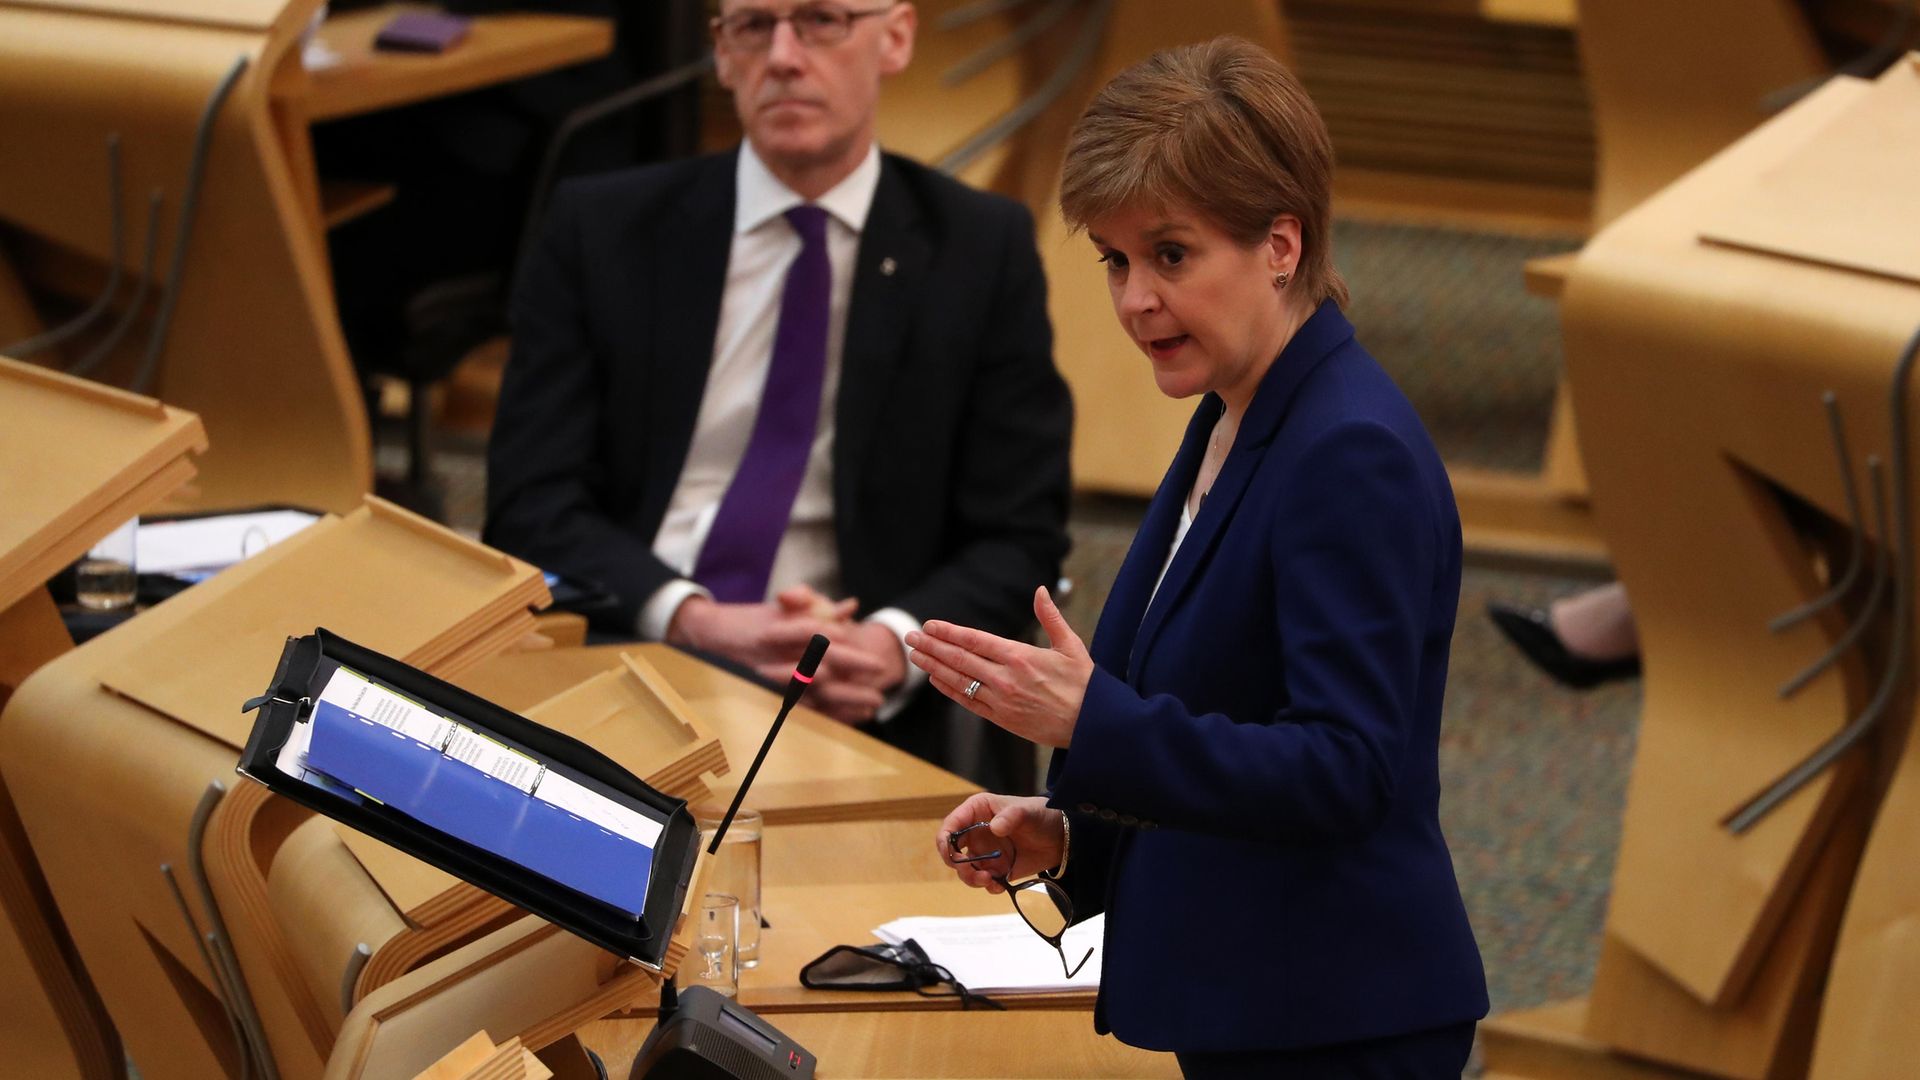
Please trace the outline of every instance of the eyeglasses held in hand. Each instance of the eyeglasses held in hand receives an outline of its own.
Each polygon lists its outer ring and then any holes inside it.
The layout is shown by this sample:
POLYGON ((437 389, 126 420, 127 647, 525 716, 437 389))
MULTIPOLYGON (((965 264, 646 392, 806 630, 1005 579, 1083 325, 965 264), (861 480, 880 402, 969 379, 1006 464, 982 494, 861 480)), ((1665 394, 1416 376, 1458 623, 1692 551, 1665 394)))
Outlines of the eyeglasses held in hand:
POLYGON ((989 830, 980 834, 986 841, 999 845, 995 850, 974 854, 966 847, 969 834, 988 829, 988 822, 979 822, 949 834, 949 859, 955 864, 968 864, 987 871, 1009 894, 1018 913, 1031 929, 1057 951, 1067 979, 1072 979, 1090 958, 1093 951, 1090 947, 1078 963, 1069 966, 1063 944, 1064 933, 1073 921, 1073 906, 1064 888, 1052 879, 1040 877, 1017 883, 1011 882, 1008 875, 1015 862, 1016 849, 1011 840, 994 837, 989 830))
POLYGON ((759 8, 746 8, 712 19, 711 26, 715 37, 724 47, 737 52, 764 52, 770 48, 780 22, 789 22, 800 42, 807 46, 828 46, 840 44, 850 37, 855 23, 860 19, 885 13, 895 5, 890 3, 878 8, 856 10, 834 3, 805 3, 784 16, 759 8))

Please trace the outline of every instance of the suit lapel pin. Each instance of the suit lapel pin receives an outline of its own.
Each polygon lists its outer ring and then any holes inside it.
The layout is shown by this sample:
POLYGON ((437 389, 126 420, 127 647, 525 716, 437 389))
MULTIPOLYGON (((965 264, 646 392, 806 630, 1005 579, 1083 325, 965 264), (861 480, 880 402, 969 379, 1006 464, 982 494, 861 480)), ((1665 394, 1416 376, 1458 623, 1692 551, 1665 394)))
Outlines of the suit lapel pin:
POLYGON ((890 277, 894 275, 897 269, 897 262, 891 257, 884 257, 879 265, 880 272, 883 276, 890 277))

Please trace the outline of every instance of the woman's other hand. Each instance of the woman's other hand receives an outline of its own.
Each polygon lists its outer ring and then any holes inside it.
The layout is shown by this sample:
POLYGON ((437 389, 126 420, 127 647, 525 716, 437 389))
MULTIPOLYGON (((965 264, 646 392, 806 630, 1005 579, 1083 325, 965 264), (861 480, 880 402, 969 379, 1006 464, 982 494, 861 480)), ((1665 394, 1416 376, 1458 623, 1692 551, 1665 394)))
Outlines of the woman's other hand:
POLYGON ((1062 812, 1047 807, 1044 796, 1018 797, 984 792, 970 797, 946 817, 935 839, 938 854, 952 866, 962 883, 994 893, 1005 891, 994 878, 996 871, 1010 881, 1022 881, 1060 864, 1065 837, 1062 812), (1006 851, 1005 841, 1010 841, 1015 856, 1010 867, 1003 858, 983 863, 954 862, 954 855, 985 855, 995 850, 1006 851), (964 840, 965 852, 955 851, 950 842, 950 834, 983 821, 989 828, 972 833, 964 840), (992 838, 980 835, 990 831, 992 838))
POLYGON ((1040 648, 950 623, 931 621, 906 637, 912 663, 928 673, 938 691, 975 714, 1037 744, 1057 748, 1069 746, 1094 665, 1084 644, 1069 626, 1044 587, 1036 589, 1034 611, 1052 646, 1040 648), (980 683, 971 695, 966 692, 976 680, 980 683))

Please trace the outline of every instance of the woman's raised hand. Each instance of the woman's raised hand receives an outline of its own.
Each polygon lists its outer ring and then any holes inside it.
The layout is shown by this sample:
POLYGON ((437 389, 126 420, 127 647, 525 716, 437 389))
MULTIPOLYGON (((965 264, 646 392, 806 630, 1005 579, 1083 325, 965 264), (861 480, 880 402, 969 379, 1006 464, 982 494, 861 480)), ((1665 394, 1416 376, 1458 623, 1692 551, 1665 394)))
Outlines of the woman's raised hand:
POLYGON ((1033 610, 1052 647, 1040 648, 973 629, 933 620, 906 636, 911 662, 928 673, 938 691, 974 713, 1039 745, 1065 749, 1070 743, 1094 665, 1085 646, 1064 619, 1045 587, 1036 590, 1033 610))

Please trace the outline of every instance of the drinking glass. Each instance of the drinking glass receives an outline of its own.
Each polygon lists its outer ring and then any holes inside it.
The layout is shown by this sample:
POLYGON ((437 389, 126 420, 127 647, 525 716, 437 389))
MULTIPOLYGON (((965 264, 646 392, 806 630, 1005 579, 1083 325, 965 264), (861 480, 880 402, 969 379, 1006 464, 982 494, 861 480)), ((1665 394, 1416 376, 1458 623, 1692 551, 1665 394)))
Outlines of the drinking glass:
POLYGON ((93 546, 76 567, 76 600, 84 608, 99 611, 116 611, 132 606, 136 595, 135 559, 137 518, 125 523, 93 546))
POLYGON ((728 997, 736 997, 738 990, 738 972, 736 946, 739 917, 739 901, 732 895, 709 894, 703 896, 698 910, 692 950, 683 958, 676 975, 676 986, 682 990, 695 986, 703 986, 728 997))
MULTIPOLYGON (((715 857, 716 862, 709 872, 708 886, 716 892, 735 896, 741 903, 737 944, 739 964, 744 970, 758 967, 761 938, 761 864, 763 820, 759 812, 742 807, 736 814, 715 857)), ((696 825, 701 830, 703 846, 710 841, 724 813, 722 807, 700 806, 695 809, 696 825)))

